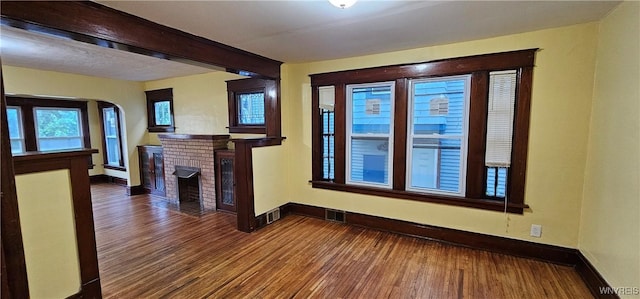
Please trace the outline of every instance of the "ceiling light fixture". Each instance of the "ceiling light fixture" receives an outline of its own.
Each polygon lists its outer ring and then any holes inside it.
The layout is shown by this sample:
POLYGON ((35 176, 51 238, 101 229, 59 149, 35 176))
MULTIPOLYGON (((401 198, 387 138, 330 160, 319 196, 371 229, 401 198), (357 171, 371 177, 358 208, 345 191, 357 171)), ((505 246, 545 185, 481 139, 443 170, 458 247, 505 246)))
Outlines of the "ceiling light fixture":
POLYGON ((344 9, 348 8, 352 6, 356 3, 357 0, 329 0, 330 3, 335 6, 339 8, 344 9))

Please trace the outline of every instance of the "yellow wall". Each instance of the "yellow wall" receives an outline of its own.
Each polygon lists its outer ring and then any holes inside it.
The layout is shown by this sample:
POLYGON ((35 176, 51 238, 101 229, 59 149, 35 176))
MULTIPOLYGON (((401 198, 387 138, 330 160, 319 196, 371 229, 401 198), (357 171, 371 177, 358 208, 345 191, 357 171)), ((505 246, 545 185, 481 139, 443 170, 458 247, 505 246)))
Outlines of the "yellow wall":
MULTIPOLYGON (((64 73, 39 70, 2 65, 3 77, 6 92, 10 94, 36 95, 44 96, 102 100, 117 104, 124 114, 123 130, 127 133, 123 141, 126 151, 125 157, 126 173, 112 170, 103 170, 106 174, 119 177, 127 178, 130 185, 140 185, 136 145, 146 143, 147 138, 146 101, 142 83, 93 77, 64 73)), ((91 139, 93 148, 101 149, 101 140, 95 103, 89 103, 88 109, 96 112, 89 112, 91 127, 91 139)), ((95 163, 102 161, 102 153, 92 155, 95 163)))
MULTIPOLYGON (((174 113, 176 133, 181 134, 228 134, 228 105, 226 84, 226 80, 238 79, 244 77, 238 75, 224 72, 213 72, 204 74, 144 82, 144 86, 145 90, 151 90, 167 88, 173 88, 174 113)), ((149 137, 149 144, 160 144, 156 134, 150 132, 149 137)))
POLYGON ((286 149, 284 145, 277 146, 254 148, 253 153, 254 203, 255 215, 260 215, 270 210, 288 203, 290 197, 287 190, 288 175, 286 171, 287 160, 286 149))
POLYGON ((289 74, 287 80, 283 80, 283 107, 288 105, 290 126, 288 133, 289 189, 290 201, 445 227, 575 248, 578 243, 578 232, 590 114, 597 39, 597 22, 572 26, 467 42, 352 58, 301 64, 287 64, 282 67, 289 74), (532 208, 523 215, 507 215, 497 212, 396 199, 362 195, 311 188, 307 181, 311 178, 311 116, 309 74, 393 64, 417 62, 443 58, 507 51, 528 48, 542 48, 537 54, 534 72, 529 150, 525 200, 532 208), (541 224, 543 228, 542 238, 529 237, 530 224, 541 224))
MULTIPOLYGON (((181 134, 228 134, 228 103, 226 81, 243 77, 235 74, 219 72, 144 82, 145 91, 166 88, 173 88, 174 110, 176 133, 181 134)), ((258 148, 253 149, 255 213, 259 215, 288 202, 286 144, 282 146, 258 148)), ((148 143, 153 144, 159 144, 158 134, 150 133, 148 143)), ((264 136, 252 134, 232 134, 232 138, 246 138, 264 136)), ((286 136, 287 119, 282 120, 283 131, 286 136)), ((283 115, 287 108, 283 103, 283 115)))
POLYGON ((46 172, 16 176, 16 185, 28 281, 31 298, 63 298, 76 293, 80 290, 80 274, 70 182, 68 170, 57 170, 46 172))
POLYGON ((640 287, 640 86, 640 2, 624 2, 601 21, 595 73, 595 82, 588 147, 588 155, 586 165, 579 248, 582 252, 613 287, 640 287))

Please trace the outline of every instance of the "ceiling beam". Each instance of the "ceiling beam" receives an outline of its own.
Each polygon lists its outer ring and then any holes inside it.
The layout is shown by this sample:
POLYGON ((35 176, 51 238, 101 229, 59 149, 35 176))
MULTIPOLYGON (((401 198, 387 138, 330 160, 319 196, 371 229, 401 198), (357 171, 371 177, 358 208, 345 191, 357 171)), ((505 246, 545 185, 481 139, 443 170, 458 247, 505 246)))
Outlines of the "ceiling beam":
POLYGON ((0 12, 2 24, 27 30, 79 41, 105 47, 118 49, 159 58, 193 64, 253 77, 280 78, 280 68, 281 62, 169 27, 89 1, 2 1, 0 12))

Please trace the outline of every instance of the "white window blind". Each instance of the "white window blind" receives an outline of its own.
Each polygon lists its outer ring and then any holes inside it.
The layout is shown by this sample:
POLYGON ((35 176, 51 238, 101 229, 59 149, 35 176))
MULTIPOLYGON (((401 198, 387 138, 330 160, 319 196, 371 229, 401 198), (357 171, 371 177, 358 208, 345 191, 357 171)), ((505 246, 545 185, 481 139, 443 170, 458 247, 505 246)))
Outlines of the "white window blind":
POLYGON ((322 86, 324 87, 319 87, 319 107, 320 109, 324 109, 330 111, 334 111, 335 99, 335 87, 333 86, 322 86))
POLYGON ((489 167, 509 167, 511 159, 515 97, 516 87, 516 79, 517 75, 515 70, 508 71, 490 72, 487 125, 485 165, 489 167))

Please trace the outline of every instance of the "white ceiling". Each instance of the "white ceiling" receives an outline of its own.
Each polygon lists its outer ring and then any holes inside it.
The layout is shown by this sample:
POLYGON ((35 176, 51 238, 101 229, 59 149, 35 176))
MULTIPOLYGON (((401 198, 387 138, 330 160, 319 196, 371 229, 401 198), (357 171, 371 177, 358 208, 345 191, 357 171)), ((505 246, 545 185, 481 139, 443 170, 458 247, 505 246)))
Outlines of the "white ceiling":
MULTIPOLYGON (((283 62, 304 62, 349 57, 485 38, 599 20, 620 1, 371 1, 361 0, 351 8, 342 10, 334 7, 324 0, 302 0, 298 1, 97 1, 102 4, 178 29, 283 62)), ((13 65, 95 75, 105 77, 139 81, 206 72, 210 70, 108 49, 53 38, 39 36, 3 27, 0 33, 3 63, 13 65), (13 50, 5 45, 23 41, 24 47, 17 44, 13 50), (53 52, 59 55, 42 54, 53 52)))

